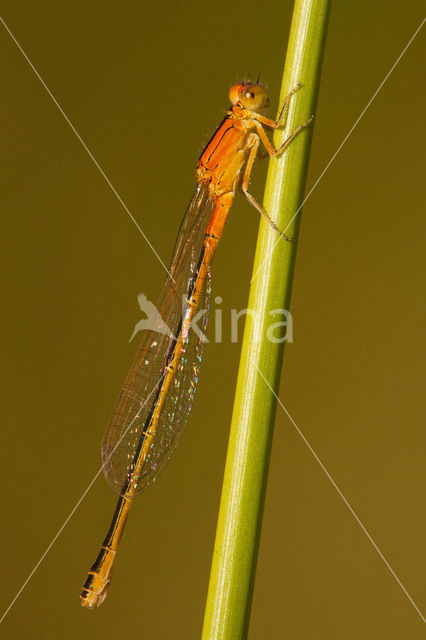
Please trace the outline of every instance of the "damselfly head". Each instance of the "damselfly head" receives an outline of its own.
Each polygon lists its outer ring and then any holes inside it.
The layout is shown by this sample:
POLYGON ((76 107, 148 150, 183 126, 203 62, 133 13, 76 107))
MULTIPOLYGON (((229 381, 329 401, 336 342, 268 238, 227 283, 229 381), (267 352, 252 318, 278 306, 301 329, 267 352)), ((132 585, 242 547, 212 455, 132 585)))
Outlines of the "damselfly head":
POLYGON ((239 102, 245 108, 252 111, 258 111, 269 106, 269 100, 268 95, 264 87, 258 83, 245 82, 247 83, 240 83, 232 86, 229 92, 229 97, 232 105, 237 105, 239 102))

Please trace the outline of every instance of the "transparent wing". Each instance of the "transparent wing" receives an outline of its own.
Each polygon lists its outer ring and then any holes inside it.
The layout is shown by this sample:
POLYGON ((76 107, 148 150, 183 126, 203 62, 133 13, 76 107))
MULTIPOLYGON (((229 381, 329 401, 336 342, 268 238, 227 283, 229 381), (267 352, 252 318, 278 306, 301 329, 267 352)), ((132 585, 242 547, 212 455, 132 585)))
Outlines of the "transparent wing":
POLYGON ((116 492, 120 493, 123 487, 130 479, 137 484, 137 494, 153 482, 167 463, 178 443, 190 411, 197 383, 207 325, 210 288, 210 277, 206 279, 197 307, 199 334, 192 329, 186 335, 180 352, 175 374, 172 379, 158 421, 153 440, 138 478, 131 477, 136 453, 144 436, 144 431, 152 417, 154 408, 163 388, 167 361, 176 344, 176 339, 182 325, 183 301, 197 273, 205 232, 213 205, 204 187, 198 185, 183 219, 173 255, 170 271, 174 280, 168 278, 156 304, 159 315, 153 314, 147 321, 147 327, 144 331, 134 360, 120 392, 102 443, 102 456, 106 480, 116 492))
POLYGON ((179 230, 173 253, 169 270, 170 275, 174 278, 184 267, 183 263, 191 252, 193 259, 197 260, 198 256, 203 240, 204 231, 210 216, 205 217, 205 212, 210 213, 212 204, 208 197, 207 189, 202 185, 197 185, 188 207, 183 217, 179 230), (193 250, 198 247, 197 251, 193 250))

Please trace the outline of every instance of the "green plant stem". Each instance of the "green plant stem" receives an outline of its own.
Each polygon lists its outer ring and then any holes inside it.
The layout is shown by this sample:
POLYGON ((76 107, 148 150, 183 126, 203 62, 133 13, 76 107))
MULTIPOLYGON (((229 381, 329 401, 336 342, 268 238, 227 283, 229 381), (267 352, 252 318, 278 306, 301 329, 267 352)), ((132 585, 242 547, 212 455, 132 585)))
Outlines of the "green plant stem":
MULTIPOLYGON (((289 308, 300 214, 294 215, 302 205, 313 122, 294 139, 280 159, 271 159, 263 206, 275 222, 293 240, 287 243, 262 219, 258 240, 237 384, 216 537, 202 636, 203 640, 238 640, 246 638, 254 581, 276 405, 276 400, 271 390, 278 393, 284 343, 271 340, 271 323, 283 321, 283 316, 277 310, 289 308)), ((296 0, 293 15, 280 99, 282 104, 285 97, 300 81, 303 85, 292 98, 286 126, 275 134, 274 141, 276 148, 300 124, 306 121, 315 110, 327 24, 329 2, 325 0, 296 0)))

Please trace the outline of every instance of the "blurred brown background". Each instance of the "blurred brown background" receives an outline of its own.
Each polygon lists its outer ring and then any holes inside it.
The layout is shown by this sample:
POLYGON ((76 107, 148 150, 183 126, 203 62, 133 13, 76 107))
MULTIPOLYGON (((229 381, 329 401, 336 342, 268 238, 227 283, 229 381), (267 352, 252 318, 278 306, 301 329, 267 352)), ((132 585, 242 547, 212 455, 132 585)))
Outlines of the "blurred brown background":
MULTIPOLYGON (((424 525, 425 305, 424 263, 426 227, 421 195, 424 181, 424 64, 426 32, 422 31, 413 43, 305 205, 293 292, 294 343, 286 348, 280 398, 419 607, 425 609, 424 525)), ((1 606, 4 611, 98 470, 100 442, 111 408, 137 345, 127 343, 140 314, 136 296, 141 290, 154 301, 165 277, 161 267, 12 40, 0 24, 1 62, 2 188, 2 444, 1 606)), ((168 262, 183 211, 192 192, 196 159, 226 109, 228 85, 257 73, 268 83, 275 111, 292 10, 292 2, 167 2, 6 2, 1 6, 4 19, 164 261, 168 262)), ((155 486, 137 499, 123 539, 108 598, 102 608, 90 614, 79 607, 79 590, 111 518, 116 498, 100 476, 3 622, 3 637, 48 639, 103 638, 192 639, 200 636, 240 346, 230 343, 230 309, 245 308, 259 217, 240 196, 236 202, 215 261, 213 294, 223 297, 224 342, 207 347, 197 395, 184 442, 155 486)), ((283 412, 278 409, 249 639, 423 639, 423 622, 283 412)), ((419 0, 406 4, 382 1, 336 3, 332 7, 307 185, 311 187, 420 23, 425 5, 419 0)), ((252 190, 260 199, 267 165, 258 164, 252 190)))

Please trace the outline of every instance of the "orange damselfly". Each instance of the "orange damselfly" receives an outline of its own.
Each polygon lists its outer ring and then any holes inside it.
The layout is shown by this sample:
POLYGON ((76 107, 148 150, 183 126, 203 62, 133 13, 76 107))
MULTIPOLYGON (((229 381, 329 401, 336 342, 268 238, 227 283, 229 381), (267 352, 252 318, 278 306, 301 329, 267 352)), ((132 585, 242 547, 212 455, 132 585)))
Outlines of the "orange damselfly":
MULTIPOLYGON (((260 205, 248 191, 249 178, 261 141, 271 158, 279 155, 312 118, 298 127, 277 150, 267 138, 264 127, 274 129, 283 124, 287 116, 290 100, 300 84, 286 97, 277 120, 271 120, 260 113, 269 103, 266 89, 259 83, 244 82, 231 87, 229 94, 231 106, 200 157, 196 170, 197 185, 182 222, 173 255, 168 278, 157 302, 157 308, 168 331, 145 330, 132 365, 121 390, 102 444, 103 469, 107 480, 119 496, 111 524, 95 562, 89 572, 81 593, 82 606, 93 609, 105 600, 117 549, 134 497, 153 482, 169 460, 178 443, 190 411, 197 383, 203 347, 202 334, 190 330, 193 319, 200 309, 208 309, 210 289, 210 267, 238 185, 250 202, 266 219, 273 229, 286 239, 260 205)), ((202 333, 207 329, 207 317, 205 313, 200 324, 202 333)))

